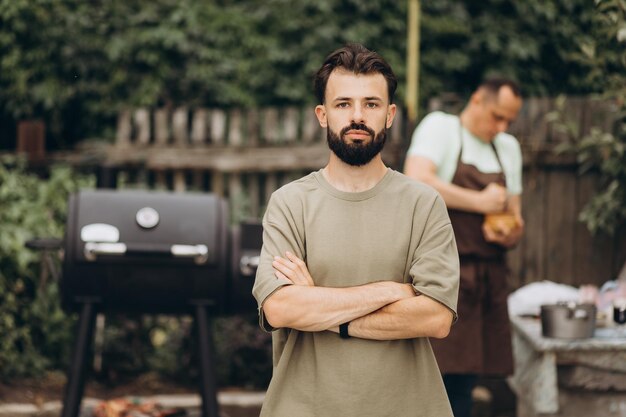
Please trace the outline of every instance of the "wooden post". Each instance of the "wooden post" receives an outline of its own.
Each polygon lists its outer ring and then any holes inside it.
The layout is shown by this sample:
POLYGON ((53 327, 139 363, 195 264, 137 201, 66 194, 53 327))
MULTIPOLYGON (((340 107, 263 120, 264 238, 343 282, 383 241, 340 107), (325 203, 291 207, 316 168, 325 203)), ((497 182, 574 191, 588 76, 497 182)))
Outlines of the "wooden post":
POLYGON ((142 109, 137 109, 134 116, 137 133, 136 138, 137 144, 143 145, 147 145, 150 141, 151 132, 150 121, 150 114, 148 109, 142 109))
POLYGON ((130 145, 132 128, 131 123, 131 114, 130 110, 126 109, 119 112, 117 120, 116 138, 115 145, 122 147, 130 145))
POLYGON ((178 169, 180 170, 175 170, 173 174, 174 175, 173 182, 173 188, 175 192, 185 192, 187 187, 186 186, 186 177, 185 172, 186 171, 178 169))
POLYGON ((229 127, 228 140, 228 144, 233 146, 238 147, 242 145, 243 135, 243 125, 242 114, 240 109, 233 109, 230 113, 229 127))
POLYGON ((169 138, 169 111, 166 107, 161 109, 157 109, 154 113, 155 131, 155 144, 160 146, 167 145, 169 138))
POLYGON ((415 123, 417 119, 419 100, 419 64, 420 56, 419 51, 420 11, 420 0, 408 0, 408 10, 409 8, 408 19, 407 64, 407 91, 406 98, 407 116, 410 123, 415 123))
POLYGON ((175 110, 173 114, 172 124, 173 128, 173 135, 174 143, 178 146, 186 146, 188 142, 188 112, 186 107, 180 107, 175 110))
POLYGON ((213 144, 224 144, 225 140, 226 128, 226 116, 225 112, 221 110, 216 109, 211 111, 210 120, 211 120, 210 129, 211 135, 211 140, 213 144))
POLYGON ((45 157, 45 123, 40 120, 24 120, 19 122, 18 121, 17 138, 17 145, 16 149, 17 153, 25 153, 29 162, 35 162, 42 161, 45 157))
POLYGON ((264 112, 263 122, 264 120, 263 137, 265 143, 276 143, 280 140, 279 125, 279 121, 278 110, 275 108, 267 108, 264 112))
POLYGON ((247 111, 247 117, 246 136, 245 141, 248 146, 257 146, 259 141, 259 113, 258 109, 254 108, 247 111))
POLYGON ((196 110, 193 114, 192 121, 191 140, 192 144, 197 145, 201 145, 205 143, 207 135, 207 113, 206 109, 201 108, 196 110))
POLYGON ((284 140, 289 143, 298 141, 299 112, 297 108, 289 107, 285 109, 283 117, 284 135, 284 140))

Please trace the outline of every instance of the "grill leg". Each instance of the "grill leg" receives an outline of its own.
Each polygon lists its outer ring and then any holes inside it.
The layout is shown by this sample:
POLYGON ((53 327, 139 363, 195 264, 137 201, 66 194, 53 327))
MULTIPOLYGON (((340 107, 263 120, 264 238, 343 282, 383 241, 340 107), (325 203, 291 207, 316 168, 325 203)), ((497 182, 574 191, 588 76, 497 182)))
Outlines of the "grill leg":
POLYGON ((78 417, 80 410, 80 405, 84 390, 86 358, 92 339, 96 315, 95 308, 93 303, 84 303, 79 317, 78 334, 74 348, 74 354, 68 375, 68 379, 65 391, 65 395, 61 417, 78 417))
POLYGON ((196 307, 196 321, 198 328, 199 350, 201 373, 201 383, 202 417, 219 417, 218 408, 215 379, 214 358, 212 350, 212 340, 207 310, 205 305, 198 304, 196 307))

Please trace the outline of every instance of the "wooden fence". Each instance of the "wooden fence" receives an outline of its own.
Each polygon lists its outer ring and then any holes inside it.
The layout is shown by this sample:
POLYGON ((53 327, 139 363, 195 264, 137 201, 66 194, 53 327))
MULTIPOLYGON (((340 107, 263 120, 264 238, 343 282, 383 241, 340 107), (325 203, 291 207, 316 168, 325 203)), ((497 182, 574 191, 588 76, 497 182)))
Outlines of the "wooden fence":
MULTIPOLYGON (((325 131, 321 129, 312 108, 272 108, 247 110, 195 109, 179 108, 171 111, 160 109, 151 112, 145 109, 123 112, 119 115, 115 145, 107 151, 104 166, 115 169, 113 183, 126 187, 157 188, 178 191, 209 191, 228 198, 237 217, 259 218, 270 194, 280 186, 307 173, 322 167, 327 163, 329 151, 326 144, 325 131)), ((398 114, 383 154, 386 163, 395 167, 399 166, 403 152, 405 132, 402 114, 398 114)))
MULTIPOLYGON (((260 217, 270 194, 282 184, 324 166, 328 159, 325 133, 319 126, 312 108, 276 108, 245 110, 197 109, 166 109, 125 111, 119 115, 116 141, 99 156, 99 164, 112 176, 108 178, 119 188, 129 187, 213 192, 229 198, 234 220, 260 217)), ((509 253, 512 289, 533 281, 548 280, 574 285, 588 283, 601 284, 616 277, 626 260, 626 229, 622 229, 613 237, 593 237, 577 219, 579 212, 596 190, 598 179, 596 174, 579 175, 575 155, 555 153, 554 146, 567 139, 545 116, 557 108, 556 99, 534 98, 526 100, 518 118, 509 130, 521 141, 524 157, 524 180, 523 211, 526 223, 525 236, 520 245, 509 253)), ((589 131, 592 125, 608 128, 614 119, 616 110, 608 103, 586 98, 568 98, 561 113, 579 137, 589 131)), ((400 111, 382 156, 389 166, 401 171, 413 128, 403 118, 400 111)), ((431 110, 442 109, 458 111, 462 103, 453 96, 431 101, 431 110)))

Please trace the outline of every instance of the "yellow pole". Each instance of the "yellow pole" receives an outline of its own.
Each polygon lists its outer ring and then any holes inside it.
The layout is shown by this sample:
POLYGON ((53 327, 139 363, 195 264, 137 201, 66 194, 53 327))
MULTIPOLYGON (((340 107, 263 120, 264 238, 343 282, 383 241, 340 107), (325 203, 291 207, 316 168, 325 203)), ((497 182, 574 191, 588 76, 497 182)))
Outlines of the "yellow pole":
POLYGON ((419 88, 419 43, 420 21, 420 0, 408 0, 408 18, 407 25, 408 29, 407 52, 407 86, 406 99, 407 115, 410 123, 414 124, 417 120, 418 112, 419 88))

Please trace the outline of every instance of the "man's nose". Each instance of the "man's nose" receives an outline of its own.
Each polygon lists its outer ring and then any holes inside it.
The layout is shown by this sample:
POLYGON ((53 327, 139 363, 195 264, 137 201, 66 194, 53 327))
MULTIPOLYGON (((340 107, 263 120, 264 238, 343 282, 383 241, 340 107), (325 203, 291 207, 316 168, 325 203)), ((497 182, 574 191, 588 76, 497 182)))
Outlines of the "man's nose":
POLYGON ((364 116, 362 111, 361 106, 355 106, 354 105, 352 114, 351 121, 355 123, 364 123, 364 116))

